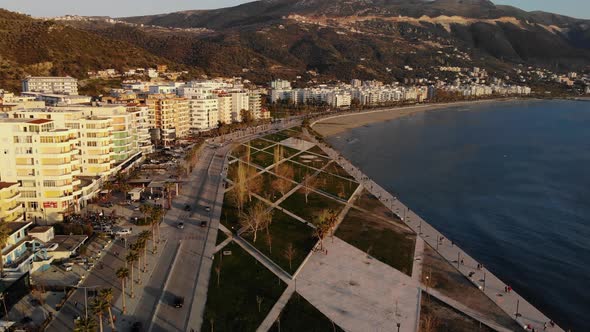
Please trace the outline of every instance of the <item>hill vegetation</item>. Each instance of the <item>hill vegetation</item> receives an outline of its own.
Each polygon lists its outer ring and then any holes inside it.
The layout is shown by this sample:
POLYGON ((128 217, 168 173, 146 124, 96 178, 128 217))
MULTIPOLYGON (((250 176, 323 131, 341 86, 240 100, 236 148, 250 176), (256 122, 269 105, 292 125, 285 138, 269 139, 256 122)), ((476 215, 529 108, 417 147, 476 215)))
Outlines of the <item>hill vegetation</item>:
POLYGON ((51 21, 36 20, 27 16, 0 9, 0 87, 5 89, 14 90, 20 90, 20 80, 27 75, 70 75, 79 78, 85 77, 88 71, 93 70, 110 68, 121 69, 137 67, 154 66, 159 63, 174 65, 172 61, 156 56, 143 49, 128 43, 111 39, 51 21))

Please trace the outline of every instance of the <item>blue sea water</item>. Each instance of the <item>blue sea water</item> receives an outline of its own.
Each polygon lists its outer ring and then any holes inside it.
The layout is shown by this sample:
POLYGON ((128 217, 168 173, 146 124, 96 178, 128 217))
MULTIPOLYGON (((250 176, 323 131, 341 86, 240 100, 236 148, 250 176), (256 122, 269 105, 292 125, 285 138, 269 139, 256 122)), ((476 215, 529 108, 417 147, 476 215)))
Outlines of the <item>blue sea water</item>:
POLYGON ((576 101, 522 101, 458 107, 420 113, 396 120, 356 128, 328 139, 330 143, 357 166, 449 238, 458 244, 534 305, 565 328, 574 331, 590 331, 590 102, 576 101))

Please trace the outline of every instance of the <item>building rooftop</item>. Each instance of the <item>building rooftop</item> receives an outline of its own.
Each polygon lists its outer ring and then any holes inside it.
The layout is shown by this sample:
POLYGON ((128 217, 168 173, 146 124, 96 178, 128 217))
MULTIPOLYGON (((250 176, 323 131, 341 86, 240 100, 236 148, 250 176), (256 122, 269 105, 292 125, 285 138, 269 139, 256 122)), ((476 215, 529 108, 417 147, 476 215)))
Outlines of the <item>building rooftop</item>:
POLYGON ((18 185, 18 183, 14 182, 15 183, 11 182, 0 182, 0 190, 2 189, 9 188, 13 186, 18 185))
POLYGON ((6 227, 10 230, 10 234, 12 234, 20 230, 21 229, 26 227, 32 224, 32 222, 7 222, 9 223, 5 223, 6 227))
POLYGON ((28 231, 29 234, 34 233, 44 233, 53 228, 52 226, 36 226, 28 231))
POLYGON ((55 251, 68 251, 72 252, 79 248, 89 237, 85 235, 55 235, 55 237, 47 243, 57 243, 58 247, 55 251))
POLYGON ((37 124, 41 124, 48 123, 52 122, 52 120, 46 119, 36 119, 28 121, 28 123, 37 124))

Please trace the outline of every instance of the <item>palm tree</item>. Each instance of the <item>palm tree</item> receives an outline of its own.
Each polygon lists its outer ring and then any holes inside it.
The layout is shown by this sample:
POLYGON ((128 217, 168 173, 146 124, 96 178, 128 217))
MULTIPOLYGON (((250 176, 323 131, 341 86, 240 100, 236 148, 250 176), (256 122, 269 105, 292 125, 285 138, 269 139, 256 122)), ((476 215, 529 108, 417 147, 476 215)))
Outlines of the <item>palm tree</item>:
POLYGON ((146 240, 140 237, 138 237, 134 246, 134 250, 138 252, 139 256, 138 269, 139 267, 140 271, 145 272, 146 261, 147 257, 146 249, 147 245, 146 244, 146 240), (144 253, 143 258, 143 267, 142 269, 141 259, 142 253, 144 253))
POLYGON ((107 311, 108 311, 111 328, 114 330, 115 329, 113 317, 112 313, 111 304, 113 300, 113 289, 111 288, 103 288, 105 289, 101 289, 99 293, 100 295, 101 300, 103 300, 106 305, 107 311))
POLYGON ((92 304, 92 312, 97 315, 98 320, 99 324, 99 332, 103 332, 103 326, 102 322, 103 318, 103 314, 106 310, 108 306, 108 305, 105 301, 100 298, 95 298, 92 304))
MULTIPOLYGON (((6 245, 11 234, 9 233, 11 233, 6 224, 4 223, 0 223, 0 248, 4 248, 6 245)), ((4 258, 2 254, 0 254, 0 277, 1 279, 4 275, 4 269, 3 271, 4 265, 4 258)))
POLYGON ((152 206, 149 204, 144 204, 140 206, 140 212, 143 214, 144 218, 144 224, 148 224, 147 219, 148 215, 152 215, 151 214, 153 210, 152 206))
POLYGON ((134 293, 133 288, 134 290, 133 284, 134 280, 133 274, 134 268, 134 264, 139 258, 137 252, 133 251, 130 251, 125 258, 127 263, 129 263, 131 267, 131 298, 134 298, 134 293))
POLYGON ((73 331, 76 332, 95 332, 96 328, 96 321, 91 317, 81 317, 75 321, 75 326, 73 331))
POLYGON ((152 234, 152 232, 148 230, 144 230, 139 234, 138 239, 139 241, 140 239, 143 244, 144 254, 144 271, 147 271, 147 241, 151 238, 152 234))
POLYGON ((157 242, 161 241, 160 240, 160 222, 164 215, 164 210, 160 207, 156 207, 153 212, 152 215, 152 222, 155 226, 154 230, 157 231, 157 242))
POLYGON ((121 282, 122 296, 122 300, 123 312, 124 314, 126 313, 125 294, 125 281, 129 276, 129 269, 124 267, 120 267, 116 272, 117 277, 121 282))

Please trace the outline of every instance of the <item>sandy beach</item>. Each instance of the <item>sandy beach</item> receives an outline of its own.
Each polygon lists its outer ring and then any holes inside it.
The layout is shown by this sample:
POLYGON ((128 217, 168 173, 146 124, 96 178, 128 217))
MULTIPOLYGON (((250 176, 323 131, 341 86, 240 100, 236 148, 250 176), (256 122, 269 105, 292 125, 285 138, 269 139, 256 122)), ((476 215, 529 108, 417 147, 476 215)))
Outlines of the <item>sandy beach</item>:
POLYGON ((421 112, 440 109, 446 109, 452 107, 475 105, 479 105, 487 103, 492 103, 516 101, 523 99, 509 98, 503 98, 501 99, 496 99, 473 101, 469 101, 450 103, 431 104, 412 106, 387 108, 387 109, 372 110, 358 113, 349 113, 340 115, 336 115, 315 121, 312 124, 313 129, 320 134, 325 137, 336 135, 351 129, 374 123, 397 119, 406 116, 421 112))

